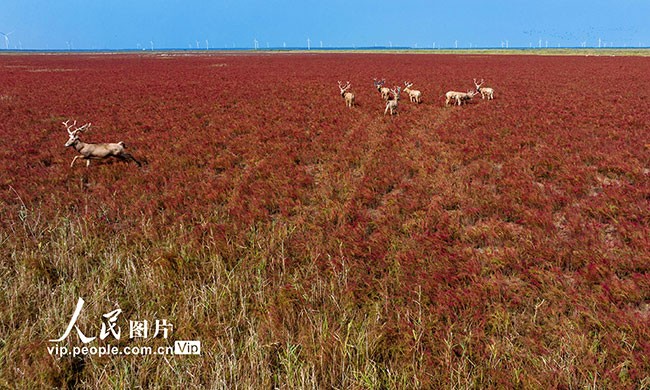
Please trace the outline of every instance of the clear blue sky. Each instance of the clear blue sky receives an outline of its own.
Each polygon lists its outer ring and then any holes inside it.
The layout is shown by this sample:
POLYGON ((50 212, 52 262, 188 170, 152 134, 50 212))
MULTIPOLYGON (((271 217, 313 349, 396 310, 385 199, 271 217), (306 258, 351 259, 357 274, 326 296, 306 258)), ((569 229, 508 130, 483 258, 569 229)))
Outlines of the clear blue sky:
MULTIPOLYGON (((650 46, 650 0, 595 1, 591 0, 564 1, 486 0, 434 1, 410 0, 376 1, 356 0, 305 1, 267 0, 263 1, 229 0, 219 1, 173 0, 6 0, 0 9, 0 32, 9 33, 8 48, 13 49, 150 49, 152 40, 155 49, 176 48, 205 48, 207 39, 210 48, 252 48, 256 39, 260 47, 306 47, 308 38, 312 48, 325 47, 404 46, 424 48, 438 47, 498 47, 507 43, 510 47, 549 46, 598 46, 599 42, 603 46, 650 46)), ((5 49, 5 37, 0 34, 0 49, 5 49)))

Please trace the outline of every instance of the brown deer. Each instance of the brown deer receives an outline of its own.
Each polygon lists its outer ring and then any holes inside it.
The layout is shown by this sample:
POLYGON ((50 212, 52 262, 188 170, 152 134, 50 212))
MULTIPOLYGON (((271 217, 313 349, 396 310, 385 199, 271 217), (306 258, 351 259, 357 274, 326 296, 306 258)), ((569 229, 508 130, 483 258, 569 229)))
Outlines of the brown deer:
POLYGON ((411 88, 413 84, 405 81, 404 83, 405 85, 404 92, 408 94, 409 96, 410 101, 413 102, 420 104, 421 102, 421 91, 417 90, 413 90, 409 88, 411 88))
POLYGON ((342 86, 342 82, 338 80, 338 84, 340 91, 341 96, 345 99, 346 105, 347 107, 351 108, 354 106, 355 102, 355 95, 351 92, 347 91, 349 90, 351 86, 349 81, 347 81, 346 85, 342 86))
POLYGON ((393 95, 392 99, 387 100, 386 106, 385 110, 384 115, 386 115, 386 113, 390 112, 390 115, 394 115, 398 114, 398 102, 400 98, 400 95, 401 87, 396 87, 393 89, 389 89, 391 95, 392 94, 393 95))
POLYGON ((384 87, 385 82, 385 78, 380 81, 378 81, 375 77, 373 80, 375 86, 379 92, 382 98, 387 102, 390 98, 391 89, 387 87, 384 87))
POLYGON ((70 165, 72 167, 77 159, 81 158, 86 160, 86 166, 89 167, 91 158, 99 160, 114 157, 124 161, 134 161, 140 167, 141 163, 130 154, 125 151, 125 143, 121 141, 117 143, 101 143, 99 144, 85 143, 80 140, 78 134, 87 131, 90 127, 92 123, 87 123, 80 127, 76 127, 76 119, 73 124, 69 124, 69 120, 62 123, 66 128, 69 135, 69 140, 65 143, 65 147, 73 147, 80 155, 75 156, 70 165))
POLYGON ((482 78, 480 83, 478 83, 474 78, 474 83, 476 87, 476 91, 481 94, 483 100, 487 97, 488 100, 492 100, 494 97, 494 91, 492 88, 486 87, 482 87, 484 81, 482 78))

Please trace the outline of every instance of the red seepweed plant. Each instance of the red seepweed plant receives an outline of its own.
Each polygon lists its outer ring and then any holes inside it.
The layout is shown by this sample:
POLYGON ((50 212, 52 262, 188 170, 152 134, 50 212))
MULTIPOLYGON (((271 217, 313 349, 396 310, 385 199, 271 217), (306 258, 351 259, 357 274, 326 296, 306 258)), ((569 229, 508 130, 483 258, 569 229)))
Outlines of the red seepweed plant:
POLYGON ((0 55, 0 134, 7 143, 1 155, 0 270, 7 292, 2 298, 2 380, 20 387, 81 385, 99 387, 121 379, 120 386, 268 387, 413 388, 585 387, 640 388, 648 385, 649 211, 648 91, 648 57, 467 56, 399 54, 284 54, 212 53, 208 55, 0 55), (83 363, 47 355, 48 340, 60 335, 77 298, 83 295, 88 303, 79 326, 91 334, 94 320, 117 304, 131 317, 169 316, 178 340, 201 339, 204 355, 191 359, 144 356, 84 357, 83 363), (60 122, 79 117, 98 125, 94 135, 102 139, 128 133, 129 145, 150 163, 140 171, 123 164, 93 164, 87 169, 69 169, 70 153, 62 147, 60 122), (388 120, 372 80, 377 74, 390 81, 414 80, 426 98, 421 104, 400 104, 400 114, 388 120), (472 89, 477 76, 499 92, 492 101, 478 99, 458 109, 445 108, 443 93, 454 87, 472 89), (355 110, 344 108, 333 82, 348 79, 355 88, 355 110), (102 94, 78 94, 78 83, 102 94))

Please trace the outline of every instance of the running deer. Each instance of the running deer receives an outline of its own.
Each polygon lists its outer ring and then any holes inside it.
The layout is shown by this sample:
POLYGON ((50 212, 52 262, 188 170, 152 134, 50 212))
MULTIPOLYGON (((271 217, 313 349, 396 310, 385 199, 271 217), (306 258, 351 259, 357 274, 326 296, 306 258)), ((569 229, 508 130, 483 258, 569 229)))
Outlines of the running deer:
POLYGON ((445 94, 446 98, 445 106, 449 106, 450 101, 455 100, 456 105, 460 105, 472 99, 478 92, 472 91, 471 90, 466 93, 463 92, 449 91, 445 94))
POLYGON ((355 102, 355 97, 353 93, 348 91, 349 90, 351 86, 349 81, 347 81, 346 85, 342 86, 342 85, 341 81, 338 81, 338 84, 340 91, 341 96, 345 99, 346 105, 346 106, 350 108, 354 106, 355 102))
POLYGON ((389 89, 390 94, 392 94, 394 98, 387 100, 384 116, 386 113, 390 112, 390 115, 394 115, 398 113, 397 108, 398 110, 398 102, 400 98, 400 95, 401 87, 396 87, 393 89, 389 89))
POLYGON ((67 119, 63 124, 66 128, 69 135, 69 140, 65 143, 65 147, 73 147, 80 155, 75 156, 70 165, 72 167, 77 159, 81 158, 86 160, 86 166, 89 167, 91 158, 99 160, 114 157, 127 162, 132 160, 140 167, 141 163, 130 154, 125 151, 125 143, 121 141, 117 143, 101 143, 99 144, 85 143, 80 140, 78 134, 86 131, 91 127, 91 123, 87 123, 80 127, 76 127, 76 120, 71 125, 67 119))
POLYGON ((474 83, 476 87, 476 91, 481 94, 483 100, 487 97, 488 101, 493 99, 494 90, 492 88, 486 87, 482 87, 484 81, 482 78, 480 83, 478 83, 474 78, 474 83))
POLYGON ((373 80, 375 86, 380 93, 382 98, 387 102, 390 98, 391 89, 387 88, 389 87, 384 87, 385 82, 385 78, 380 81, 378 81, 375 77, 373 80))
POLYGON ((405 85, 404 92, 408 94, 411 102, 414 102, 420 104, 421 102, 421 92, 418 90, 413 90, 409 88, 411 88, 413 84, 405 81, 404 83, 405 85))

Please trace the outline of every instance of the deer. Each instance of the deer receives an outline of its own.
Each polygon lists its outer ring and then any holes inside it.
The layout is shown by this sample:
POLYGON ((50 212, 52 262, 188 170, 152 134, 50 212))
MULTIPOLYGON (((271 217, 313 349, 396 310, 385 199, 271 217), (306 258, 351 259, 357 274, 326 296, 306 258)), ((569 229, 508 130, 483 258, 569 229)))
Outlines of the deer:
POLYGON ((398 102, 400 98, 401 87, 394 87, 393 89, 389 89, 390 92, 393 96, 393 98, 388 100, 387 101, 385 110, 384 115, 386 115, 386 113, 390 112, 390 115, 394 115, 398 113, 397 108, 398 110, 398 102))
POLYGON ((350 86, 350 81, 347 81, 346 85, 342 86, 342 82, 338 80, 338 84, 340 91, 341 96, 345 99, 346 105, 348 108, 352 108, 354 106, 355 102, 355 95, 347 90, 350 89, 351 85, 350 86))
POLYGON ((385 78, 380 81, 378 81, 375 77, 373 80, 375 86, 380 93, 382 98, 387 102, 390 98, 391 89, 387 87, 384 87, 385 82, 385 78))
POLYGON ((466 93, 463 92, 449 91, 445 94, 446 98, 445 105, 448 106, 451 100, 455 100, 456 104, 460 106, 462 103, 470 100, 479 92, 471 91, 471 90, 466 93))
POLYGON ((487 97, 488 101, 493 99, 494 90, 492 88, 486 87, 482 87, 484 81, 482 78, 480 83, 478 83, 474 78, 474 83, 476 87, 476 91, 481 94, 483 100, 487 97))
POLYGON ((404 83, 405 85, 404 92, 408 94, 409 96, 410 101, 413 102, 420 104, 421 102, 421 92, 418 90, 413 90, 409 88, 411 88, 413 84, 405 81, 404 83))
POLYGON ((71 125, 68 120, 63 123, 69 135, 69 140, 65 143, 65 147, 73 147, 80 155, 75 156, 70 165, 72 168, 77 159, 81 158, 86 160, 86 167, 88 167, 92 159, 100 160, 112 157, 118 158, 123 161, 134 161, 140 167, 141 163, 130 154, 125 151, 126 146, 123 141, 116 143, 103 143, 95 144, 82 142, 79 138, 78 134, 86 131, 91 128, 91 123, 87 123, 80 127, 76 127, 76 120, 71 125))

